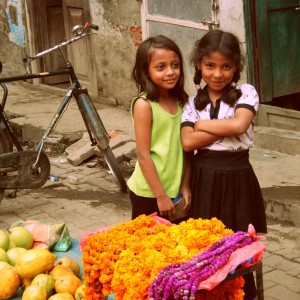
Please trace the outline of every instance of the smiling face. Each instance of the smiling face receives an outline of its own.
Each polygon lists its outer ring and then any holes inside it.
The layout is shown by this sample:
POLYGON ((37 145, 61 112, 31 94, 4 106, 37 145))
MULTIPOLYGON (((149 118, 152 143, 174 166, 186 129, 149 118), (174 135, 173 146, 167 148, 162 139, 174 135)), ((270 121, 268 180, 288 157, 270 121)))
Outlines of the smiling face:
POLYGON ((161 91, 165 91, 174 88, 178 81, 180 77, 180 60, 178 56, 174 51, 170 50, 154 48, 152 51, 152 53, 148 68, 148 74, 151 80, 157 87, 161 91))
POLYGON ((234 64, 234 62, 218 52, 214 52, 204 57, 198 65, 198 68, 201 69, 203 79, 206 83, 208 87, 208 91, 211 97, 215 98, 219 98, 222 94, 225 87, 231 83, 235 72, 236 72, 236 67, 234 64))

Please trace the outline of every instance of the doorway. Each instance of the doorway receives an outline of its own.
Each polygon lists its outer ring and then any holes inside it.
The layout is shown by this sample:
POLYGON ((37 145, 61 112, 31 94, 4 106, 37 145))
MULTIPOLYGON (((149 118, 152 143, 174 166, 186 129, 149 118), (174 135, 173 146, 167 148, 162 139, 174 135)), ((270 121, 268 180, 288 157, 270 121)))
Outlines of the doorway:
POLYGON ((244 1, 246 28, 248 44, 248 56, 251 76, 253 83, 259 91, 261 102, 269 105, 296 110, 300 110, 300 53, 299 49, 300 41, 300 4, 299 0, 272 0, 268 1, 260 0, 253 0, 249 1, 244 1))
MULTIPOLYGON (((72 37, 72 28, 76 25, 83 25, 90 20, 89 0, 26 0, 29 24, 29 44, 31 53, 37 53, 49 48, 72 37)), ((89 37, 78 41, 75 43, 67 46, 67 55, 74 68, 80 82, 84 86, 88 89, 91 95, 97 97, 98 93, 97 81, 96 66, 93 62, 94 53, 92 45, 93 40, 89 37)), ((49 70, 59 70, 65 67, 64 61, 61 52, 57 50, 41 58, 35 65, 37 72, 43 72, 49 70)), ((59 86, 68 83, 69 79, 67 75, 60 75, 53 77, 44 77, 42 83, 49 85, 59 86)))

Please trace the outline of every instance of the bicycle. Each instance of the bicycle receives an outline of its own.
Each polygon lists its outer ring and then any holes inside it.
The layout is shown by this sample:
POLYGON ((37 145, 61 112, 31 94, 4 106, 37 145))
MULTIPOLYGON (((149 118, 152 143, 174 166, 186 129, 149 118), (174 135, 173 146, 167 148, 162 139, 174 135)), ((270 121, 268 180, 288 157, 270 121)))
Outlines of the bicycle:
MULTIPOLYGON (((98 26, 93 24, 86 23, 84 26, 80 25, 76 25, 73 29, 74 37, 58 44, 33 56, 27 56, 23 59, 27 72, 25 75, 0 78, 0 84, 4 91, 3 95, 2 104, 0 104, 0 201, 2 198, 5 189, 34 189, 43 186, 48 179, 50 172, 50 163, 48 157, 43 151, 43 147, 50 135, 53 131, 70 101, 74 97, 76 101, 91 141, 92 145, 97 145, 101 152, 109 168, 117 182, 122 192, 127 192, 127 185, 120 167, 109 145, 110 138, 86 88, 81 86, 71 63, 67 57, 66 50, 66 46, 85 37, 96 33, 90 32, 90 29, 98 30, 98 26), (4 82, 11 82, 30 79, 61 75, 62 74, 68 74, 70 79, 70 86, 67 92, 39 142, 34 150, 24 150, 17 138, 10 125, 4 109, 8 95, 8 89, 4 82), (30 71, 30 65, 33 60, 38 59, 56 50, 60 50, 67 67, 61 70, 32 74, 30 71)), ((0 74, 2 70, 2 62, 0 62, 0 74)))

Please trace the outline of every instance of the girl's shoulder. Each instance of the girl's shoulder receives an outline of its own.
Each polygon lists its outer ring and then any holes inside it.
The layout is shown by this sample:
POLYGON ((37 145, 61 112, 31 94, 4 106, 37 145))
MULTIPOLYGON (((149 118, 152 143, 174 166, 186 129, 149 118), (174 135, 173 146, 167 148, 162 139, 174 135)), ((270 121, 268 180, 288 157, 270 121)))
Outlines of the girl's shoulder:
POLYGON ((134 97, 131 103, 131 114, 133 117, 134 110, 134 106, 135 108, 136 103, 141 101, 142 104, 148 106, 146 105, 150 105, 150 102, 147 96, 147 93, 145 92, 143 92, 138 95, 139 96, 134 97))
POLYGON ((148 100, 147 93, 145 92, 141 92, 139 95, 133 98, 132 103, 133 103, 139 99, 140 99, 140 98, 144 100, 148 100))
POLYGON ((241 90, 242 94, 240 98, 238 100, 236 104, 237 105, 242 104, 240 103, 248 104, 257 108, 259 103, 259 96, 254 86, 250 84, 246 83, 245 83, 237 86, 237 88, 241 90))
POLYGON ((243 92, 241 93, 257 94, 257 92, 254 86, 248 83, 244 83, 237 85, 237 87, 236 88, 241 90, 243 92))

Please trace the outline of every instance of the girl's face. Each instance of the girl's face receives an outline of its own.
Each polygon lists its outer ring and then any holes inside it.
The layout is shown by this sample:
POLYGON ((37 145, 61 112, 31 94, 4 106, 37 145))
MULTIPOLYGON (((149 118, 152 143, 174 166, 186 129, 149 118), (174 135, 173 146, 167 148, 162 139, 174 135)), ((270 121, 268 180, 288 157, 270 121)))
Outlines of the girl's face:
POLYGON ((225 87, 232 82, 233 77, 236 70, 236 66, 235 66, 234 62, 218 52, 214 52, 209 55, 205 56, 202 60, 198 65, 198 67, 202 72, 202 78, 206 83, 208 87, 208 91, 219 98, 222 94, 225 87))
POLYGON ((153 49, 151 58, 149 63, 148 70, 148 74, 153 84, 157 86, 161 90, 169 90, 175 87, 180 77, 180 60, 178 56, 174 51, 163 49, 158 49, 153 49))

